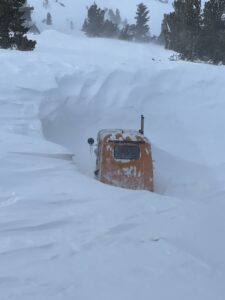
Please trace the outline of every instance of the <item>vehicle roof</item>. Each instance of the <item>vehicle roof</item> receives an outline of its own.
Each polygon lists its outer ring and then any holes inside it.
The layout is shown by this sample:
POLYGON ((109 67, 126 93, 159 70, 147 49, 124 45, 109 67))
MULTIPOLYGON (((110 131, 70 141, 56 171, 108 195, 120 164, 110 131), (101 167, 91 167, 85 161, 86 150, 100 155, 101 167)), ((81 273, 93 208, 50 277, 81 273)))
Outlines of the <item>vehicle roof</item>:
POLYGON ((98 132, 98 139, 99 141, 110 142, 110 141, 117 142, 138 142, 149 143, 148 139, 138 131, 134 130, 113 129, 104 129, 98 132))

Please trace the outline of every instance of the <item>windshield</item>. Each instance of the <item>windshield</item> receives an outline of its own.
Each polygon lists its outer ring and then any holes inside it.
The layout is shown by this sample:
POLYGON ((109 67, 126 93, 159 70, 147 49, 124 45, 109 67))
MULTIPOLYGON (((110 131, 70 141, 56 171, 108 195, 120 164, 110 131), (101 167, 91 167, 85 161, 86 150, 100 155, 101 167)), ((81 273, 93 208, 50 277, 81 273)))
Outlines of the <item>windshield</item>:
POLYGON ((119 159, 138 160, 140 157, 140 150, 139 146, 131 146, 123 145, 119 145, 114 147, 114 157, 115 159, 119 159))

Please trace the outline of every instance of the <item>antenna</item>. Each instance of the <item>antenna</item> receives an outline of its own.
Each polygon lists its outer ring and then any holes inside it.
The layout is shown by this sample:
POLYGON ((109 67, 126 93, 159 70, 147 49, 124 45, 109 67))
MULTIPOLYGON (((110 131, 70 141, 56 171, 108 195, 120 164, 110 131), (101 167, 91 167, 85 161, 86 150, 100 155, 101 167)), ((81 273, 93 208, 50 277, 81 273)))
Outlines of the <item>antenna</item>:
POLYGON ((141 115, 141 129, 139 131, 140 134, 144 135, 144 115, 141 115))

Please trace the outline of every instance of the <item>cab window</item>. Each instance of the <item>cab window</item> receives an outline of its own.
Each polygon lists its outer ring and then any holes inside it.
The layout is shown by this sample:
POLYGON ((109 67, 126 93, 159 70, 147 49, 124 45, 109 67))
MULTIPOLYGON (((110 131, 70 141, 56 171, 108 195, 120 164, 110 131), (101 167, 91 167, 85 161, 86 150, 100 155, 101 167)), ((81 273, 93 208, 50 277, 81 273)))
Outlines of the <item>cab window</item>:
POLYGON ((140 158, 140 147, 135 145, 136 146, 120 145, 116 145, 114 148, 114 158, 117 159, 137 160, 140 158))

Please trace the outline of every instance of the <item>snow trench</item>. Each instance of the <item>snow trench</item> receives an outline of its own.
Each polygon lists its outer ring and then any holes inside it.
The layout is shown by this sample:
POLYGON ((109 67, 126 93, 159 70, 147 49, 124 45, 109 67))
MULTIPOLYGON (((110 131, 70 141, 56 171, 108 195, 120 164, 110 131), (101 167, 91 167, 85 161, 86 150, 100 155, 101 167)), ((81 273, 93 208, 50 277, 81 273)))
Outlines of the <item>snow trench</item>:
MULTIPOLYGON (((224 299, 225 249, 224 236, 224 165, 224 100, 225 88, 222 68, 179 62, 168 62, 167 53, 161 52, 162 58, 151 61, 152 52, 137 45, 131 48, 125 43, 118 44, 114 41, 74 40, 52 32, 42 35, 38 51, 27 54, 18 52, 1 50, 0 60, 3 71, 0 75, 1 94, 0 99, 0 138, 1 142, 0 157, 1 162, 0 177, 0 298, 6 300, 27 300, 34 299, 57 300, 90 299, 125 300, 148 299, 150 294, 155 300, 168 299, 199 300, 224 299), (156 192, 160 194, 122 189, 102 184, 92 178, 95 158, 86 141, 89 136, 95 137, 98 130, 104 128, 139 128, 139 119, 142 112, 146 118, 145 134, 152 142, 154 159, 156 192), (150 63, 142 70, 139 65, 143 65, 143 58, 150 63), (65 44, 72 48, 64 52, 61 47, 65 44), (90 49, 92 43, 93 51, 87 53, 83 49, 90 49), (136 59, 137 50, 141 55, 140 61, 136 59), (112 53, 104 48, 107 43, 112 53), (126 57, 130 48, 131 58, 126 57), (52 38, 50 49, 46 48, 52 38)), ((153 47, 154 56, 161 49, 153 47)))
MULTIPOLYGON (((219 189, 223 184, 220 176, 223 169, 213 159, 209 160, 204 145, 206 141, 200 130, 204 130, 205 123, 199 126, 198 116, 193 115, 193 109, 190 104, 194 97, 199 97, 199 90, 194 82, 194 89, 189 88, 192 83, 190 77, 185 86, 183 77, 180 86, 178 81, 183 72, 182 67, 175 70, 165 70, 152 73, 146 70, 132 71, 121 70, 107 71, 96 67, 88 71, 80 71, 63 77, 57 81, 57 87, 45 93, 44 100, 40 108, 40 116, 42 124, 43 133, 47 140, 60 144, 67 148, 75 155, 74 160, 80 172, 92 178, 95 165, 95 155, 87 143, 88 137, 96 137, 98 131, 107 128, 139 129, 140 114, 145 114, 145 135, 151 140, 154 163, 154 172, 155 192, 160 194, 185 198, 203 198, 217 188, 219 189), (189 118, 193 118, 191 124, 189 118)), ((209 110, 205 110, 202 118, 207 118, 209 110)), ((197 105, 193 104, 195 111, 199 111, 197 105)))

